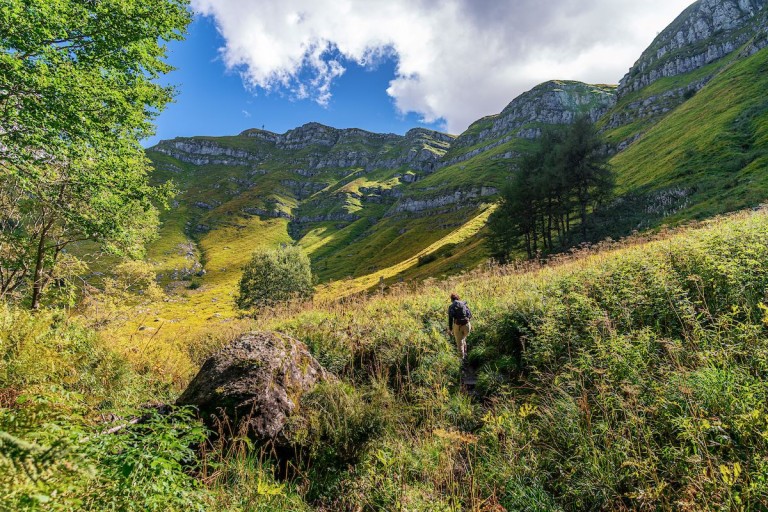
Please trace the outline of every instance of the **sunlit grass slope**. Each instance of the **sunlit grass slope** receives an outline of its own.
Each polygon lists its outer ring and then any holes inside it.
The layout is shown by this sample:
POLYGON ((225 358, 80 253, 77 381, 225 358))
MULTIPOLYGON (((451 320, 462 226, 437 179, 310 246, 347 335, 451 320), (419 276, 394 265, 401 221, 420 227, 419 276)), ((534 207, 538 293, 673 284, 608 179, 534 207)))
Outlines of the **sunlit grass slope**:
POLYGON ((762 510, 768 497, 768 213, 765 209, 739 214, 561 257, 547 266, 498 267, 387 290, 384 294, 289 306, 250 322, 222 324, 202 341, 180 332, 165 352, 152 350, 159 337, 145 334, 134 353, 51 311, 33 315, 7 308, 0 309, 0 426, 6 458, 0 458, 0 489, 11 509, 37 503, 33 510, 92 508, 151 508, 150 502, 172 509, 217 510, 501 510, 575 511, 603 510, 762 510), (129 416, 133 407, 149 399, 168 400, 189 381, 189 372, 171 380, 169 356, 177 350, 198 363, 240 331, 269 328, 298 337, 340 381, 326 383, 304 397, 286 432, 300 453, 291 480, 276 482, 269 450, 254 450, 251 442, 234 442, 232 451, 190 450, 202 439, 201 425, 185 413, 159 417, 119 435, 100 435, 106 413, 129 416), (478 377, 474 396, 462 390, 458 354, 445 333, 448 293, 455 291, 468 301, 474 313, 469 360, 478 377))

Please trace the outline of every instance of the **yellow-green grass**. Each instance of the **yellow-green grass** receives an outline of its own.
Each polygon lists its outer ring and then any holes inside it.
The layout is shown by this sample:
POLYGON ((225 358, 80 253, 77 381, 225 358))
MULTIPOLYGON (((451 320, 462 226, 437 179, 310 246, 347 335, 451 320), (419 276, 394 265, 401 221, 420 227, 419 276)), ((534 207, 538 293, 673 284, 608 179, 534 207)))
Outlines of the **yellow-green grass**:
POLYGON ((241 270, 254 251, 261 248, 273 248, 282 243, 291 243, 285 219, 262 219, 258 217, 240 218, 201 237, 199 245, 205 265, 205 276, 192 278, 197 289, 174 288, 163 301, 143 305, 125 313, 123 321, 111 324, 103 333, 114 345, 139 367, 153 371, 176 383, 183 382, 195 369, 197 354, 207 353, 206 345, 213 339, 229 336, 229 332, 238 332, 248 320, 238 320, 239 314, 235 302, 241 270))
POLYGON ((179 205, 178 210, 164 214, 157 240, 148 245, 146 259, 154 268, 158 275, 162 276, 159 280, 161 284, 166 284, 171 280, 171 276, 175 270, 192 268, 195 262, 199 261, 200 255, 194 242, 185 233, 185 224, 187 217, 187 205, 179 205), (188 255, 191 251, 192 255, 188 255))
MULTIPOLYGON (((401 259, 397 256, 392 257, 395 263, 380 270, 374 271, 350 280, 334 281, 320 287, 316 295, 318 300, 335 299, 372 289, 382 281, 389 282, 400 277, 409 276, 409 272, 415 269, 419 263, 419 258, 438 251, 445 246, 461 244, 477 234, 484 227, 488 217, 494 210, 496 206, 486 206, 471 220, 409 257, 401 259)), ((437 271, 434 267, 430 271, 432 276, 437 271)), ((451 264, 456 262, 449 260, 443 264, 451 264)))
MULTIPOLYGON (((759 510, 768 497, 765 436, 768 363, 766 288, 768 284, 768 210, 719 218, 663 234, 564 257, 543 268, 496 267, 409 287, 391 287, 385 294, 316 302, 279 309, 254 324, 231 323, 202 341, 181 334, 154 353, 159 336, 136 339, 134 362, 149 352, 156 358, 144 377, 127 370, 109 349, 124 346, 106 343, 52 312, 28 315, 0 309, 2 400, 15 400, 0 416, 2 429, 28 442, 46 446, 73 446, 92 456, 83 477, 71 481, 70 451, 61 450, 62 467, 52 467, 49 478, 35 482, 5 459, 5 468, 31 495, 63 481, 67 492, 49 495, 53 503, 75 503, 99 482, 115 483, 103 469, 115 459, 113 478, 134 460, 131 478, 144 474, 171 446, 185 466, 163 466, 163 476, 188 475, 184 469, 202 467, 200 481, 183 481, 169 492, 200 490, 199 508, 223 510, 234 507, 294 510, 394 510, 477 509, 486 502, 514 511, 534 504, 538 510, 671 510, 684 501, 694 510, 759 510), (93 428, 88 420, 112 409, 121 417, 146 398, 167 400, 190 379, 189 371, 172 380, 175 350, 194 363, 243 329, 274 329, 302 340, 339 381, 320 386, 298 403, 289 433, 307 456, 295 461, 300 474, 293 483, 275 483, 266 452, 241 450, 220 459, 208 450, 193 454, 187 433, 200 430, 193 420, 151 423, 141 437, 101 435, 105 427, 93 428), (468 301, 474 313, 469 359, 477 373, 476 401, 459 386, 459 359, 445 334, 448 293, 455 291, 468 301), (514 369, 513 346, 522 341, 522 373, 514 369), (91 469, 108 477, 94 481, 91 469)), ((210 240, 209 250, 218 250, 218 243, 237 243, 235 231, 210 240)), ((279 222, 262 221, 276 243, 282 236, 279 222)), ((6 493, 20 492, 20 484, 4 479, 6 493)), ((3 442, 17 448, 27 446, 6 435, 3 442)), ((445 242, 468 240, 459 231, 445 242)))
POLYGON ((336 235, 330 233, 324 238, 325 244, 309 252, 317 272, 323 282, 335 279, 356 278, 400 263, 409 258, 415 257, 428 246, 442 239, 477 215, 478 207, 471 206, 457 210, 429 215, 405 214, 383 218, 372 226, 368 219, 362 219, 340 230, 336 235))
MULTIPOLYGON (((386 482, 395 477, 402 493, 428 492, 435 504, 440 499, 458 502, 470 510, 474 503, 496 500, 509 511, 543 503, 541 510, 642 509, 668 510, 685 501, 695 510, 730 509, 735 502, 757 511, 768 497, 764 459, 768 356, 765 292, 768 277, 768 214, 765 210, 716 219, 650 240, 631 240, 615 248, 568 257, 541 269, 495 268, 373 296, 309 305, 280 312, 264 325, 306 341, 319 361, 359 389, 387 392, 381 414, 391 414, 393 429, 359 447, 363 454, 353 467, 343 460, 345 488, 364 489, 343 498, 360 506, 373 503, 384 509, 397 509, 403 493, 386 494, 386 482), (473 403, 458 386, 458 361, 444 333, 449 293, 455 291, 468 301, 474 314, 469 357, 477 372, 477 391, 489 400, 473 403), (436 437, 451 439, 462 455, 454 459, 439 447, 422 448, 436 437), (467 476, 455 486, 441 485, 455 474, 455 460, 466 462, 467 476), (514 346, 522 347, 522 370, 515 370, 514 346), (440 468, 432 461, 449 458, 440 468)), ((350 418, 326 406, 318 412, 343 429, 350 418)), ((313 465, 328 471, 320 450, 313 465)), ((316 440, 327 448, 328 437, 316 440)))

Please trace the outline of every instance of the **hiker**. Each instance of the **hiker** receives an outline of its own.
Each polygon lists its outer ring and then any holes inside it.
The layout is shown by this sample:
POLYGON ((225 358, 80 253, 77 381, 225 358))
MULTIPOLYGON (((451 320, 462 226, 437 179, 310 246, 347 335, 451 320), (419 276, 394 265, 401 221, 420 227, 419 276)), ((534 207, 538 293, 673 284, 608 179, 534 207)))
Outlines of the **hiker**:
POLYGON ((452 302, 448 309, 449 331, 456 341, 459 352, 463 362, 466 356, 466 340, 471 330, 470 318, 472 318, 472 314, 466 302, 460 300, 460 298, 456 293, 452 293, 450 297, 452 302))

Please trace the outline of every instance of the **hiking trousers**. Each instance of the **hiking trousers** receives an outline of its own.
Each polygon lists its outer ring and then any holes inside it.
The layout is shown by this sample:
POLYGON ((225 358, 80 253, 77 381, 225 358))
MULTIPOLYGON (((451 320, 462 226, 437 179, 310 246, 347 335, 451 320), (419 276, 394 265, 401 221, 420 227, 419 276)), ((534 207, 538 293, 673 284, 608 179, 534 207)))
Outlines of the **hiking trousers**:
POLYGON ((455 322, 453 324, 453 330, 452 334, 457 344, 457 346, 460 356, 464 359, 466 355, 466 340, 468 336, 471 331, 471 323, 469 322, 465 325, 460 325, 455 322))

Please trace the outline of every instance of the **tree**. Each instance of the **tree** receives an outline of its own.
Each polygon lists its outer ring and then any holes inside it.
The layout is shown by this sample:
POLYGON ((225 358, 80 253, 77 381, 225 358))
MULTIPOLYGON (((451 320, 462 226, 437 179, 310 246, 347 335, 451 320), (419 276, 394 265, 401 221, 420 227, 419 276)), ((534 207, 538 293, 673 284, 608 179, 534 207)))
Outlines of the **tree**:
POLYGON ((501 191, 499 204, 497 209, 490 217, 488 221, 489 231, 487 242, 492 257, 502 263, 507 263, 514 252, 522 245, 531 259, 536 251, 535 245, 536 233, 535 225, 537 202, 532 188, 531 175, 526 170, 522 169, 514 177, 511 183, 507 184, 501 191))
POLYGON ((165 41, 180 39, 191 17, 185 0, 5 0, 0 6, 0 207, 0 299, 23 290, 29 293, 30 306, 37 309, 46 286, 55 278, 56 261, 72 242, 88 240, 97 242, 102 249, 120 255, 137 256, 156 231, 157 207, 169 199, 170 187, 151 187, 147 181, 151 166, 139 142, 153 132, 152 120, 172 98, 173 88, 158 85, 155 80, 172 69, 163 61, 166 53, 165 41))
POLYGON ((298 246, 282 246, 274 250, 260 250, 255 252, 250 262, 244 267, 239 286, 240 293, 237 299, 237 306, 243 309, 254 307, 269 306, 296 299, 305 299, 311 297, 313 292, 313 277, 309 259, 298 246))
POLYGON ((614 177, 607 163, 607 156, 603 149, 604 144, 594 124, 586 117, 582 117, 569 127, 561 148, 561 156, 564 173, 564 178, 570 187, 578 208, 582 238, 586 241, 587 233, 587 214, 590 209, 600 205, 612 192, 614 185, 614 177))
POLYGON ((541 251, 549 252, 566 247, 572 238, 571 229, 575 219, 579 219, 583 240, 587 235, 587 215, 610 195, 614 184, 612 172, 606 163, 606 157, 602 151, 603 144, 598 133, 588 118, 580 118, 564 130, 552 129, 544 131, 536 149, 523 158, 509 185, 502 189, 498 208, 489 219, 488 247, 493 258, 503 262, 507 261, 515 251, 524 248, 528 258, 532 258, 541 251))

